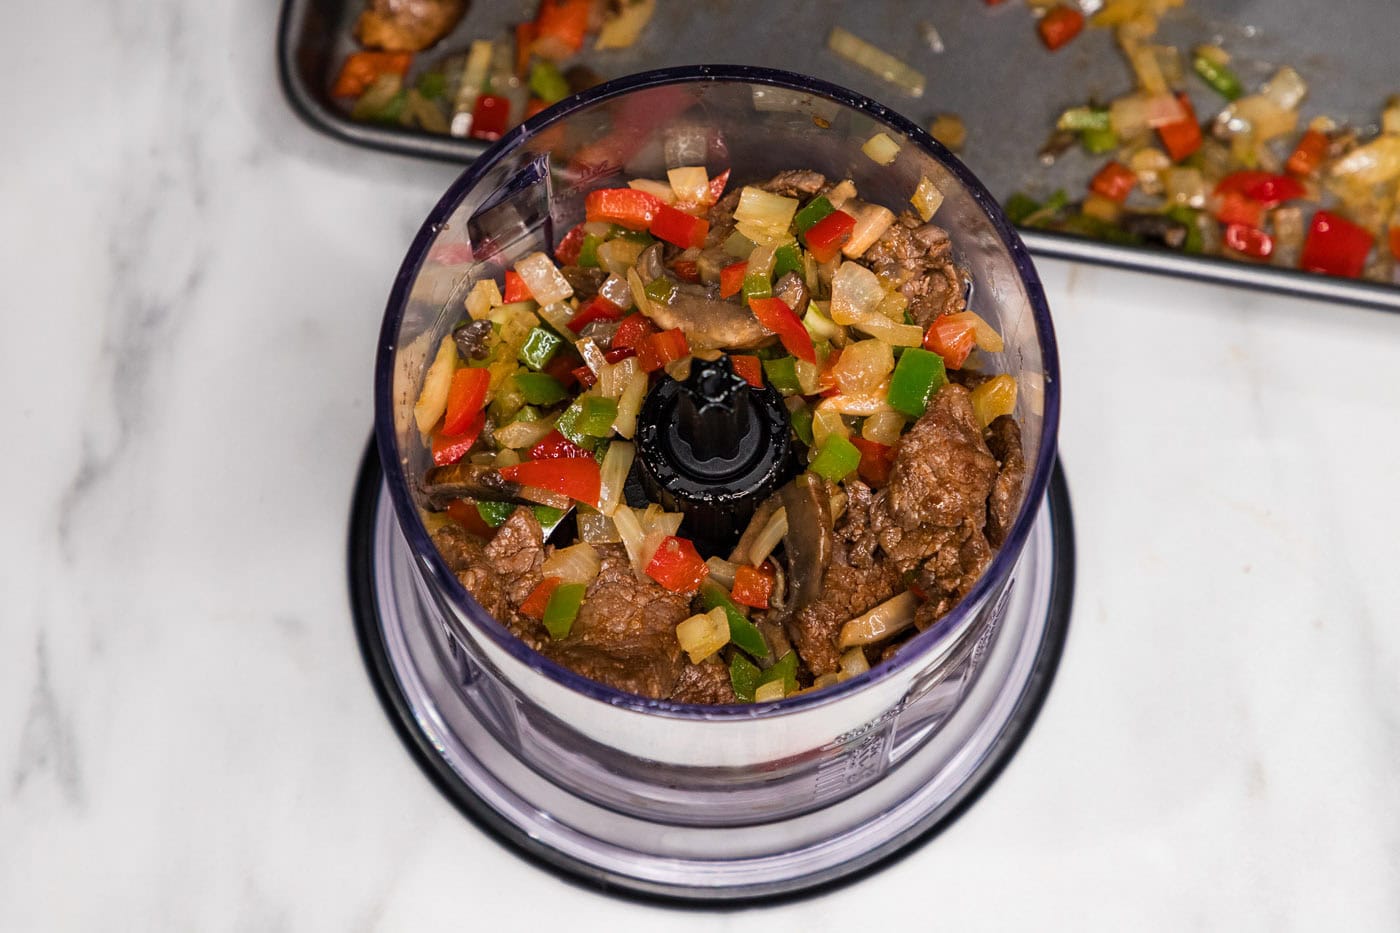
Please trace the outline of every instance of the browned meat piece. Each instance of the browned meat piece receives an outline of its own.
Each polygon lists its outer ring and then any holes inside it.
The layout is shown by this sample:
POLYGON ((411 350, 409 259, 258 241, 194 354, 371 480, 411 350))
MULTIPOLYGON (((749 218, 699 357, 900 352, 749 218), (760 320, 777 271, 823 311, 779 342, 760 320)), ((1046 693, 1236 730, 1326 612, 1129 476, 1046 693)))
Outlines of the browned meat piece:
POLYGON ((982 430, 971 404, 970 393, 963 387, 949 384, 935 393, 926 411, 900 440, 886 491, 889 511, 900 528, 908 530, 923 526, 952 528, 969 523, 980 529, 997 464, 982 437, 982 430))
POLYGON ((1026 468, 1019 426, 1011 416, 1003 415, 993 421, 987 431, 987 445, 1000 466, 988 502, 986 536, 992 546, 999 547, 1003 544, 1019 509, 1026 468))
POLYGON ((520 507, 515 510, 507 521, 501 525, 484 549, 484 555, 494 574, 504 587, 512 607, 519 607, 542 578, 541 571, 544 560, 543 530, 531 508, 520 507))
POLYGON ((772 178, 758 185, 763 190, 783 196, 803 200, 810 198, 826 186, 826 179, 821 173, 806 169, 794 169, 780 172, 772 178))
POLYGON ((622 690, 656 698, 667 698, 675 688, 686 663, 675 635, 675 627, 690 614, 690 599, 668 591, 649 579, 640 579, 634 574, 624 549, 619 544, 598 547, 602 563, 598 576, 589 586, 582 606, 568 637, 545 647, 548 656, 590 678, 622 690))
POLYGON ((560 268, 560 272, 573 288, 576 297, 582 301, 586 301, 597 295, 599 289, 609 274, 603 269, 595 267, 586 267, 567 265, 560 268))
POLYGON ((936 317, 965 310, 963 277, 951 260, 951 243, 945 230, 932 223, 922 223, 912 212, 904 211, 863 257, 878 275, 898 283, 900 292, 910 299, 909 312, 919 326, 927 327, 936 317))
POLYGON ((881 561, 868 568, 856 569, 834 561, 825 572, 820 598, 787 621, 787 631, 800 657, 812 674, 817 676, 838 670, 841 652, 837 646, 837 636, 845 623, 895 595, 903 589, 900 578, 891 562, 881 561))
POLYGON ((432 46, 453 29, 466 11, 467 0, 370 0, 355 25, 355 37, 367 48, 394 51, 417 52, 432 46))
POLYGON ((661 244, 656 244, 642 251, 635 266, 642 281, 649 283, 660 277, 669 278, 674 286, 674 296, 670 302, 651 302, 648 317, 664 330, 680 328, 685 331, 690 346, 695 349, 752 348, 773 342, 776 336, 758 321, 751 310, 736 302, 720 299, 717 292, 698 285, 677 281, 663 263, 661 244))
POLYGON ((432 533, 434 543, 450 569, 487 612, 498 619, 508 612, 509 607, 504 584, 486 564, 483 545, 456 523, 447 523, 432 533))
POLYGON ((696 665, 687 662, 670 697, 674 702, 704 704, 733 704, 739 702, 733 690, 728 668, 717 654, 696 665))
POLYGON ((539 650, 548 637, 538 622, 515 611, 541 579, 540 570, 544 556, 541 527, 530 509, 520 507, 485 546, 455 523, 445 525, 432 534, 434 542, 450 568, 467 590, 488 613, 508 627, 530 647, 539 650))

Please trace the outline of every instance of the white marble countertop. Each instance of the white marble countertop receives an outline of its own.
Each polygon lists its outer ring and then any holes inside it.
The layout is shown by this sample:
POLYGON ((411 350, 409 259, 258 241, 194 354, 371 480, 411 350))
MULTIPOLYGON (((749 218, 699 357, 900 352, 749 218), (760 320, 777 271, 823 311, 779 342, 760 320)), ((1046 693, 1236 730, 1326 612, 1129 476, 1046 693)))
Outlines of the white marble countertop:
POLYGON ((565 916, 570 929, 902 928, 914 918, 948 929, 1396 929, 1400 924, 1400 580, 1396 565, 1400 316, 1086 267, 1043 262, 1066 371, 1061 447, 1074 499, 1080 569, 1069 646, 1048 704, 1022 751, 986 796, 938 840, 883 873, 834 895, 740 916, 681 913, 616 901, 560 882, 500 848, 459 816, 410 761, 371 692, 350 627, 343 553, 352 480, 370 428, 371 355, 389 283, 412 233, 454 170, 357 150, 319 136, 291 115, 274 77, 274 0, 242 4, 32 4, 0 37, 0 72, 8 82, 4 171, 0 173, 0 273, 6 288, 0 372, 5 396, 4 514, 0 534, 0 929, 193 930, 514 929, 565 916))

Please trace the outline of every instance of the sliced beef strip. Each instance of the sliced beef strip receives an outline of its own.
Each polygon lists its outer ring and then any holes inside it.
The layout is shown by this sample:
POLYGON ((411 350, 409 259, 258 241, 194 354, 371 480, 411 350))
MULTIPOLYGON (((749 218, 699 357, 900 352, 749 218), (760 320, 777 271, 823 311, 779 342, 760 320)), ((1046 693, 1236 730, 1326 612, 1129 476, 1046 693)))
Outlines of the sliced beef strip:
POLYGON ((434 542, 450 568, 464 586, 489 614, 501 622, 533 649, 539 650, 548 638, 540 623, 516 611, 540 581, 545 552, 540 526, 531 509, 519 507, 485 546, 455 523, 444 525, 432 534, 434 542))
POLYGON ((634 574, 624 549, 619 544, 598 547, 601 563, 599 574, 588 587, 583 604, 567 638, 547 645, 544 653, 585 676, 621 690, 658 699, 671 696, 688 662, 683 656, 674 628, 690 614, 690 599, 670 592, 648 579, 640 579, 634 574))
POLYGON ((970 392, 961 386, 948 384, 934 394, 926 411, 900 440, 886 491, 888 510, 901 528, 912 529, 921 526, 954 527, 968 522, 980 530, 984 523, 985 505, 998 466, 982 437, 982 430, 971 404, 970 392))
POLYGON ((936 317, 965 310, 965 284, 963 275, 951 261, 951 242, 946 231, 935 224, 921 222, 912 212, 904 211, 867 252, 863 257, 882 278, 897 283, 900 291, 910 300, 909 313, 921 327, 927 327, 936 317))
POLYGON ((731 683, 729 669, 717 654, 698 664, 685 664, 670 697, 674 702, 704 704, 733 704, 738 702, 731 683))
POLYGON ((999 467, 987 504, 986 537, 994 548, 1002 545, 1019 510, 1026 469, 1019 426, 1010 415, 1003 415, 994 420, 987 430, 986 439, 990 451, 997 460, 999 467))
POLYGON ((835 672, 839 666, 841 652, 837 645, 837 639, 841 628, 846 622, 894 596, 903 588, 899 575, 890 561, 880 561, 867 568, 856 569, 834 560, 825 571, 821 597, 787 621, 786 629, 800 657, 814 676, 835 672))
POLYGON ((531 508, 518 507, 498 529, 484 549, 484 556, 503 587, 512 606, 517 607, 522 604, 542 578, 541 570, 545 557, 542 528, 531 508))
POLYGON ((795 169, 781 172, 757 186, 763 190, 783 196, 803 200, 810 198, 823 189, 826 184, 826 177, 818 172, 808 169, 795 169))

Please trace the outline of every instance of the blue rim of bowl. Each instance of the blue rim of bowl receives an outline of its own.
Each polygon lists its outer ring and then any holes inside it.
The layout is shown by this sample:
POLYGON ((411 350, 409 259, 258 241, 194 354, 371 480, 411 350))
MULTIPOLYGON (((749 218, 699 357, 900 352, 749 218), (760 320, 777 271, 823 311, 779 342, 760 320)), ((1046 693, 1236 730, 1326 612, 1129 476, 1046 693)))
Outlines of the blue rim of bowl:
POLYGON ((694 721, 743 721, 788 714, 830 704, 919 663, 950 633, 962 625, 969 607, 979 605, 991 586, 1018 558, 1044 495, 1056 458, 1060 397, 1057 343, 1043 289, 1026 247, 989 191, 953 154, 912 121, 861 94, 822 80, 782 70, 736 65, 701 65, 652 70, 609 81, 565 99, 511 130, 481 155, 448 188, 420 227, 395 278, 379 337, 375 369, 375 440, 400 528, 432 584, 468 619, 500 648, 537 673, 597 701, 640 713, 694 721), (527 139, 579 110, 640 90, 687 83, 733 83, 770 86, 822 97, 867 115, 912 140, 938 161, 959 181, 987 217, 1010 256, 1025 289, 1035 319, 1045 384, 1041 444, 1019 513, 1005 542, 968 595, 951 611, 890 659, 862 674, 828 688, 761 705, 698 705, 655 700, 611 688, 582 676, 534 651, 482 608, 460 583, 437 551, 419 515, 402 468, 395 438, 392 385, 398 334, 414 282, 434 240, 462 199, 505 154, 527 139))

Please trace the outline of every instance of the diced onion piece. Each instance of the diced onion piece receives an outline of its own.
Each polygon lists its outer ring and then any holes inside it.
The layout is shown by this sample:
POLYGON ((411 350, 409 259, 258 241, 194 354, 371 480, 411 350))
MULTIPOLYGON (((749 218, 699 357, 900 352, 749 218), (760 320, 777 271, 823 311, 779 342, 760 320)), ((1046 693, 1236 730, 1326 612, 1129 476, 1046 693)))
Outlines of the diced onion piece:
POLYGON ((427 370, 421 391, 413 410, 415 421, 421 434, 427 436, 445 411, 453 374, 456 368, 457 354, 455 343, 450 334, 443 337, 433 361, 427 370))
POLYGON ((782 679, 777 679, 756 687, 754 694, 754 703, 772 702, 783 699, 786 695, 786 685, 782 679))
POLYGON ((567 323, 572 319, 576 312, 567 303, 560 301, 539 307, 537 311, 539 317, 556 331, 563 334, 572 334, 571 330, 567 329, 567 323))
POLYGON ((650 317, 653 311, 650 299, 645 294, 644 286, 636 267, 626 269, 626 278, 632 293, 633 299, 639 312, 645 316, 650 317))
POLYGON ((601 466, 600 488, 598 510, 604 516, 611 516, 623 500, 623 488, 635 457, 635 448, 633 444, 622 441, 614 441, 609 445, 601 466))
POLYGON ((830 407, 824 408, 819 404, 813 412, 812 430, 813 434, 813 449, 820 449, 829 437, 836 435, 849 438, 850 430, 841 417, 839 412, 830 407))
POLYGON ((850 261, 841 263, 832 279, 831 292, 830 316, 835 323, 843 325, 853 324, 862 317, 875 311, 885 296, 885 292, 876 274, 864 265, 850 261))
POLYGON ((838 638, 838 646, 843 650, 853 646, 871 644, 887 639, 913 624, 919 599, 911 592, 905 591, 865 613, 846 622, 841 629, 838 638))
POLYGON ((867 440, 889 446, 896 444, 902 434, 906 421, 905 417, 901 414, 893 411, 875 413, 867 418, 862 426, 861 435, 867 440))
POLYGON ((1136 76, 1138 84, 1142 91, 1150 95, 1160 95, 1169 93, 1168 83, 1163 74, 1154 46, 1133 41, 1123 43, 1123 50, 1136 76))
POLYGON ((1275 265, 1291 268, 1298 265, 1304 240, 1305 232, 1302 210, 1295 206, 1282 206, 1271 212, 1270 217, 1273 229, 1274 247, 1270 262, 1275 265))
POLYGON ((610 274, 624 275, 636 262, 645 245, 634 240, 618 238, 605 241, 597 246, 596 253, 600 266, 610 274))
POLYGON ((706 204, 710 202, 709 181, 706 169, 702 166, 673 168, 668 171, 668 180, 676 201, 684 205, 697 205, 706 204))
POLYGON ((737 222, 735 228, 736 234, 754 244, 765 245, 777 248, 792 242, 793 238, 786 228, 772 227, 746 222, 737 222))
POLYGON ((897 156, 900 150, 900 146, 886 134, 882 132, 871 136, 862 147, 862 152, 873 161, 882 166, 890 164, 897 156))
POLYGON ((779 507, 772 515, 755 538, 749 550, 748 557, 749 563, 758 566, 769 557, 788 531, 787 513, 785 507, 779 507))
POLYGON ((577 513, 576 518, 579 536, 581 540, 594 545, 613 543, 619 543, 621 539, 613 520, 609 517, 595 511, 581 508, 577 513))
POLYGON ((724 607, 720 606, 708 612, 694 615, 679 623, 676 628, 676 636, 681 647, 688 655, 692 663, 698 664, 714 654, 729 642, 730 634, 728 618, 724 607))
POLYGON ((920 346, 924 335, 922 329, 916 325, 908 325, 894 322, 878 312, 864 314, 851 325, 894 346, 915 347, 920 346))
POLYGON ((1110 105, 1110 120, 1113 131, 1121 139, 1128 139, 1138 135, 1148 128, 1156 128, 1183 120, 1185 114, 1180 102, 1170 93, 1156 95, 1134 94, 1115 99, 1110 105))
POLYGON ((820 368, 815 364, 797 358, 794 362, 794 367, 802 394, 807 395, 816 394, 819 388, 820 368))
POLYGON ((776 257, 776 249, 769 245, 758 245, 750 254, 747 261, 748 265, 745 271, 745 277, 751 276, 760 277, 766 280, 770 280, 776 257))
POLYGON ((643 530, 649 534, 656 533, 663 537, 676 535, 685 515, 679 512, 667 512, 658 504, 652 503, 644 511, 640 519, 643 530))
POLYGON ((620 540, 628 554, 634 572, 639 576, 643 575, 646 564, 642 556, 646 537, 634 509, 626 506, 617 507, 611 517, 620 540))
POLYGON ((534 252, 517 262, 514 267, 535 300, 544 305, 560 301, 573 295, 573 287, 544 252, 534 252))
POLYGON ((929 132, 932 137, 952 151, 959 152, 966 142, 967 130, 965 123, 957 114, 945 113, 936 116, 929 127, 929 132))
POLYGON ((481 320, 487 317, 493 308, 503 305, 503 298, 495 279, 485 278, 476 282, 465 301, 465 307, 470 317, 474 320, 481 320))
POLYGON ((613 430, 621 437, 630 439, 635 435, 637 418, 648 387, 648 374, 638 368, 633 371, 627 386, 623 391, 618 401, 618 411, 613 424, 613 430))
POLYGON ((605 18, 599 29, 594 48, 601 50, 627 48, 634 44, 654 14, 657 0, 629 0, 629 2, 609 7, 616 11, 605 18))
POLYGON ((508 466, 516 465, 522 461, 517 451, 507 448, 494 452, 487 451, 483 454, 486 460, 486 465, 491 465, 499 469, 508 466))
POLYGON ((895 361, 890 345, 875 339, 866 339, 853 342, 843 350, 832 373, 842 393, 861 393, 876 387, 886 380, 894 367, 895 361))
POLYGON ((883 382, 867 390, 857 393, 844 393, 825 399, 817 405, 816 412, 831 411, 841 415, 859 416, 868 416, 893 410, 888 400, 888 382, 883 382))
POLYGON ((710 557, 706 562, 709 572, 708 578, 728 589, 733 587, 738 565, 733 562, 717 557, 710 557))
POLYGON ((1296 110, 1308 91, 1307 83, 1293 67, 1283 66, 1260 89, 1260 94, 1282 110, 1296 110))
POLYGON ((1015 408, 1017 385, 1015 378, 1007 374, 1000 374, 972 389, 970 401, 982 427, 990 425, 997 417, 1012 414, 1015 408))
POLYGON ((608 364, 602 350, 592 338, 585 338, 575 342, 575 346, 587 367, 595 376, 599 375, 608 364))
POLYGON ((617 307, 625 310, 631 307, 633 303, 630 285, 623 274, 610 274, 599 288, 599 294, 617 307))
POLYGON ((453 103, 453 114, 450 128, 451 136, 466 137, 470 134, 475 106, 481 90, 487 78, 494 55, 494 44, 488 40, 475 40, 471 45, 464 61, 456 97, 453 103))
POLYGON ((915 207, 923 221, 927 222, 931 220, 943 202, 945 196, 928 177, 923 176, 910 199, 911 204, 915 207))
POLYGON ((1388 181, 1400 175, 1400 135, 1383 135, 1370 142, 1353 150, 1332 165, 1329 171, 1333 177, 1344 177, 1360 185, 1373 185, 1388 181))
POLYGON ((839 210, 843 208, 846 202, 855 197, 857 190, 853 182, 849 179, 844 179, 832 187, 825 195, 834 208, 839 210))
POLYGON ((619 399, 631 383, 639 365, 635 357, 628 357, 613 364, 604 363, 600 370, 597 386, 599 394, 606 398, 619 399))
POLYGON ((808 689, 813 691, 833 686, 840 682, 841 678, 839 674, 834 672, 830 672, 819 676, 814 679, 812 686, 808 689))
POLYGON ((494 431, 494 439, 499 447, 518 450, 533 447, 546 437, 555 427, 557 416, 552 416, 533 421, 514 421, 494 431))
POLYGON ((754 186, 746 186, 742 191, 734 215, 736 224, 745 224, 782 231, 786 231, 791 223, 798 206, 798 200, 771 193, 754 186))
POLYGON ((1170 203, 1183 205, 1198 209, 1205 206, 1209 193, 1209 189, 1203 175, 1198 169, 1187 167, 1171 167, 1164 174, 1164 182, 1166 197, 1170 203))
POLYGON ((541 571, 544 577, 554 576, 566 583, 589 583, 597 576, 601 565, 601 559, 594 547, 585 541, 568 547, 559 549, 544 561, 541 571))
POLYGON ((817 302, 810 302, 803 319, 804 326, 815 341, 834 340, 841 334, 842 328, 825 316, 817 306, 817 302))
POLYGON ((974 326, 975 341, 978 347, 989 352, 998 353, 1004 351, 1004 341, 1000 334, 984 319, 973 311, 959 312, 968 316, 974 326))
POLYGON ((676 195, 669 183, 648 179, 634 179, 628 182, 628 186, 635 190, 639 190, 652 195, 667 204, 674 204, 676 200, 676 195))
POLYGON ((1241 98, 1230 105, 1217 116, 1215 124, 1216 130, 1235 136, 1235 142, 1251 155, 1255 143, 1268 141, 1292 132, 1296 128, 1299 118, 1298 111, 1278 106, 1277 102, 1261 93, 1241 98))
POLYGON ((857 212, 855 225, 852 230, 850 238, 842 248, 842 253, 847 257, 852 259, 860 257, 891 225, 895 219, 892 211, 880 205, 866 204, 857 212))
POLYGON ((858 647, 852 647, 843 653, 840 660, 840 672, 838 676, 843 680, 856 676, 869 670, 870 666, 862 648, 858 647))
POLYGON ((924 76, 904 62, 839 26, 832 29, 827 42, 828 48, 838 55, 896 85, 915 97, 921 97, 925 88, 924 76))

